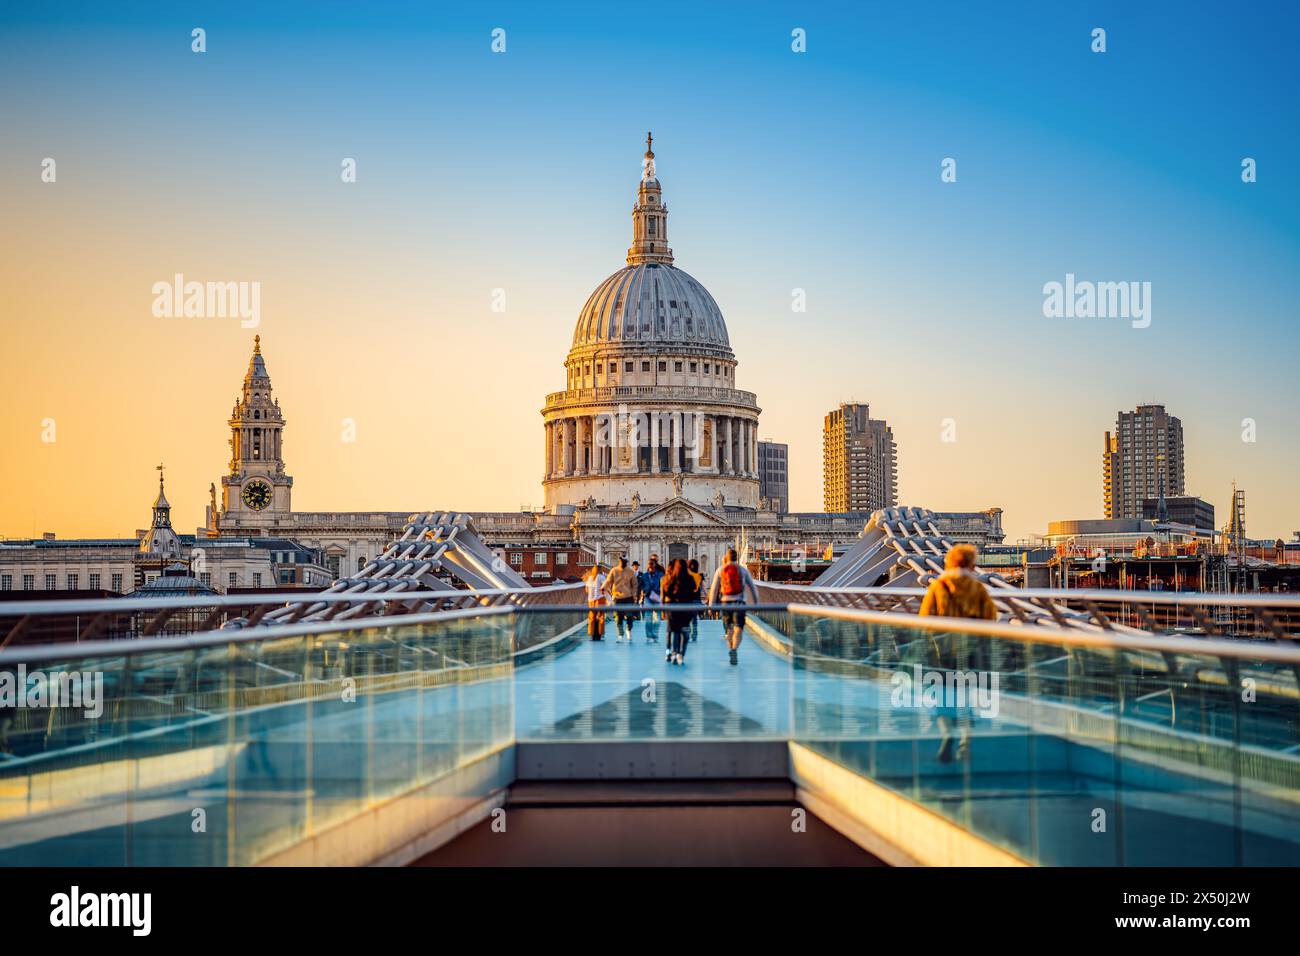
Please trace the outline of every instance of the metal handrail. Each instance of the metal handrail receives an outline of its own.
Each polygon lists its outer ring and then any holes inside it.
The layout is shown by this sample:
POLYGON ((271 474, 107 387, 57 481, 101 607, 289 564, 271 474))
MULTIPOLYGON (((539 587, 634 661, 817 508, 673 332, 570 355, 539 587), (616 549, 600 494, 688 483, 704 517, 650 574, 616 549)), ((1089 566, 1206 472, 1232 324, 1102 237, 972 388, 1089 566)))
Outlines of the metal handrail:
MULTIPOLYGON (((578 581, 533 588, 395 592, 329 593, 273 592, 265 594, 188 596, 160 598, 97 598, 74 601, 40 600, 0 602, 0 617, 27 615, 157 610, 313 603, 370 603, 490 599, 511 596, 537 596, 570 590, 576 593, 585 586, 578 581)), ((1229 594, 1213 592, 1179 592, 1091 589, 1040 589, 990 588, 990 595, 995 601, 1014 600, 1087 601, 1113 603, 1151 603, 1174 606, 1211 605, 1250 608, 1291 608, 1300 613, 1300 594, 1229 594)), ((822 587, 768 582, 755 582, 761 588, 793 592, 801 595, 864 596, 886 598, 923 597, 926 588, 854 587, 822 587)))
POLYGON ((92 657, 126 657, 150 653, 184 651, 209 647, 274 641, 292 637, 347 632, 379 627, 409 627, 469 618, 507 615, 523 608, 506 605, 430 612, 397 616, 378 616, 355 620, 276 625, 249 629, 215 630, 178 637, 143 637, 131 640, 99 640, 74 643, 52 643, 20 646, 0 651, 0 665, 38 660, 79 660, 92 657))
MULTIPOLYGON (((1031 600, 1154 603, 1176 606, 1205 605, 1251 607, 1286 607, 1300 612, 1300 594, 1238 594, 1214 592, 1120 590, 1116 589, 1070 589, 1002 588, 989 588, 990 597, 997 601, 1016 599, 1031 600)), ((927 589, 922 587, 814 587, 776 582, 755 582, 762 588, 827 595, 887 597, 923 597, 927 589)))
POLYGON ((544 594, 567 590, 577 591, 584 586, 580 582, 549 585, 531 588, 429 591, 346 593, 304 592, 273 592, 265 594, 187 596, 154 598, 97 598, 72 601, 46 600, 0 602, 0 618, 33 614, 115 612, 227 607, 242 608, 269 604, 280 605, 311 603, 408 603, 419 600, 433 601, 487 599, 506 596, 544 594))
MULTIPOLYGON (((1300 647, 1267 643, 1155 635, 1148 637, 1047 627, 1039 625, 873 611, 818 604, 784 603, 719 604, 600 605, 601 612, 694 612, 713 611, 780 612, 885 626, 1010 639, 1023 642, 1090 648, 1096 650, 1137 650, 1283 662, 1300 665, 1300 647)), ((384 627, 405 627, 508 614, 539 614, 563 611, 587 612, 586 604, 537 607, 510 605, 449 610, 397 616, 377 616, 345 621, 274 625, 243 630, 217 630, 181 637, 144 637, 129 641, 102 640, 71 644, 43 644, 0 650, 0 664, 47 660, 85 659, 91 657, 122 657, 155 652, 185 651, 197 648, 272 641, 297 636, 320 635, 384 627)))
POLYGON ((788 605, 789 612, 796 615, 827 617, 856 622, 1018 640, 1023 642, 1082 647, 1101 650, 1144 650, 1162 653, 1185 653, 1194 655, 1278 661, 1300 665, 1300 647, 1280 644, 1155 635, 1148 638, 1110 632, 1095 633, 1071 629, 1057 629, 1036 625, 1007 623, 974 619, 933 616, 920 616, 819 605, 788 605))

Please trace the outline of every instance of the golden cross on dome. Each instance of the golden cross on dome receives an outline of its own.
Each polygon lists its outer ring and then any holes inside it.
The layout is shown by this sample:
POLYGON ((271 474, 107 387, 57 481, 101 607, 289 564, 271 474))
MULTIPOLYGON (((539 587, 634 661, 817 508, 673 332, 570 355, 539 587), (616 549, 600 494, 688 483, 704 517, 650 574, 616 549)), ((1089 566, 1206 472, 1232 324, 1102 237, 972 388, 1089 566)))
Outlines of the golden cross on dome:
POLYGON ((255 354, 260 354, 260 334, 255 335, 255 354))
POLYGON ((648 130, 647 135, 647 148, 642 163, 643 169, 642 180, 647 182, 656 178, 654 155, 652 148, 652 135, 648 130))

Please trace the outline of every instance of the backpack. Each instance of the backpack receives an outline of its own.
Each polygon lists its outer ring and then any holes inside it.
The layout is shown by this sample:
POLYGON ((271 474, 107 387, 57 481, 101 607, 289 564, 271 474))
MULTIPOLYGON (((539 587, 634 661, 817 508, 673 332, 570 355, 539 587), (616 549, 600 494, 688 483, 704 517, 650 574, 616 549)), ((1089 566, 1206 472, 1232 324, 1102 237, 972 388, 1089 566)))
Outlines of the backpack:
POLYGON ((743 589, 741 573, 739 565, 735 563, 724 564, 721 570, 721 593, 725 596, 732 596, 741 594, 743 589))

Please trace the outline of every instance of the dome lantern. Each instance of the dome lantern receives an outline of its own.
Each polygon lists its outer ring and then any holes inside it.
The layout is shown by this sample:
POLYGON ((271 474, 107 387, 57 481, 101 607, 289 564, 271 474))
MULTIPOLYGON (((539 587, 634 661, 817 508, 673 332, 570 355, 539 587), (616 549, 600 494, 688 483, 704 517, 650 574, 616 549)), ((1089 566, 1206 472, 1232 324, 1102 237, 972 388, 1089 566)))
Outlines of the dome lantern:
POLYGON ((653 263, 672 264, 673 256, 667 240, 667 207, 663 204, 661 187, 656 174, 655 157, 652 147, 652 134, 647 132, 647 148, 644 155, 642 177, 638 187, 637 200, 633 208, 633 242, 627 253, 626 261, 630 265, 653 263))

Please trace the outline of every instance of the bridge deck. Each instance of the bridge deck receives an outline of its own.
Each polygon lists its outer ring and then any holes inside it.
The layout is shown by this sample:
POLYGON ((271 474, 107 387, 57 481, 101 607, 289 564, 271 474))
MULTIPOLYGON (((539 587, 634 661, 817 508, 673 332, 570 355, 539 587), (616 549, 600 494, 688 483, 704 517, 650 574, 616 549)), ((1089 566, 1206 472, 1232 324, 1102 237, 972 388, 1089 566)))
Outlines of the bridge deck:
POLYGON ((647 643, 644 620, 633 623, 632 642, 616 643, 612 621, 603 642, 584 641, 578 646, 515 672, 516 729, 519 740, 690 738, 698 739, 789 738, 791 670, 789 664, 747 637, 741 644, 738 666, 729 664, 720 620, 699 620, 697 640, 688 644, 684 666, 665 662, 667 628, 660 622, 658 643, 647 643))

